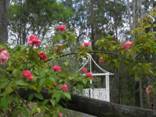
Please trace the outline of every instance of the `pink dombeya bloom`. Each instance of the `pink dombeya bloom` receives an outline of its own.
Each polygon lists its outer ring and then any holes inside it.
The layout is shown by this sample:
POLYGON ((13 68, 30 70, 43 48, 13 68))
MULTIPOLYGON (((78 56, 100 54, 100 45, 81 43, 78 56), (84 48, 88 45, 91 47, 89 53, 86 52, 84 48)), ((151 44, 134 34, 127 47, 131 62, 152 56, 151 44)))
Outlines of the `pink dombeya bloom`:
POLYGON ((41 40, 35 35, 33 34, 29 36, 28 35, 27 42, 29 45, 33 45, 37 47, 41 45, 41 40))
POLYGON ((61 72, 62 70, 61 66, 57 65, 55 65, 52 67, 53 71, 57 72, 61 72))
POLYGON ((65 92, 68 92, 69 90, 69 86, 66 84, 64 84, 60 86, 60 89, 65 92))
POLYGON ((64 25, 59 25, 54 28, 58 31, 61 31, 62 32, 66 30, 66 26, 64 25))
POLYGON ((88 47, 92 45, 93 44, 89 41, 84 41, 83 44, 84 47, 88 47))
POLYGON ((122 48, 127 50, 128 49, 132 47, 133 45, 133 41, 127 40, 129 41, 127 41, 122 44, 122 48))
POLYGON ((8 60, 10 56, 9 55, 8 51, 5 49, 0 49, 0 64, 5 64, 8 60))
POLYGON ((93 77, 92 72, 87 72, 86 75, 86 77, 91 78, 93 77))
POLYGON ((81 72, 86 73, 88 72, 87 68, 85 67, 84 66, 81 70, 81 72))
POLYGON ((38 54, 38 56, 39 56, 41 60, 46 61, 48 60, 48 58, 46 54, 42 51, 41 50, 38 54))
POLYGON ((86 75, 86 77, 92 80, 94 80, 92 72, 87 72, 86 75))
POLYGON ((23 70, 22 74, 24 78, 29 79, 27 80, 32 80, 33 78, 32 74, 30 70, 23 70))
POLYGON ((63 113, 61 112, 59 112, 58 115, 58 117, 63 117, 63 113))

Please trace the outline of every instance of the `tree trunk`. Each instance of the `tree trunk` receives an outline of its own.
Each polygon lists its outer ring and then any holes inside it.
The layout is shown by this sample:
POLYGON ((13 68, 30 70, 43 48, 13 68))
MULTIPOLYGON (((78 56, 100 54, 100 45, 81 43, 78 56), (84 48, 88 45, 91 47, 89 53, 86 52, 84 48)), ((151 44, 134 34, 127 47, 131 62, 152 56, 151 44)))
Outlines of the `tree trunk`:
POLYGON ((8 28, 7 30, 8 23, 6 15, 8 5, 9 5, 10 0, 0 0, 0 42, 2 43, 6 43, 8 40, 8 28))
POLYGON ((133 11, 132 9, 133 13, 133 27, 134 29, 137 25, 139 17, 140 19, 143 14, 142 13, 142 8, 141 7, 143 0, 134 0, 132 1, 133 5, 133 11))

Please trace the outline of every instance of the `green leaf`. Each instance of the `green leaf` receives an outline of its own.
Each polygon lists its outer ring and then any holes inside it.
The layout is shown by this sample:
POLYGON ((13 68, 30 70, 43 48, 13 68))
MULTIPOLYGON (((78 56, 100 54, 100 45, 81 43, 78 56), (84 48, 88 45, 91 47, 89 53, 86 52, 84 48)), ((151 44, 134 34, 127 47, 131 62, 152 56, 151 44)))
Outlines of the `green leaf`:
POLYGON ((54 94, 53 93, 52 100, 54 100, 57 104, 59 102, 62 96, 62 92, 58 91, 54 94))
POLYGON ((7 109, 9 104, 9 100, 7 96, 5 96, 1 98, 0 101, 0 108, 3 109, 7 109))
POLYGON ((41 100, 43 100, 44 99, 42 95, 43 94, 37 93, 35 93, 35 97, 41 100))
POLYGON ((26 82, 22 80, 18 80, 17 82, 16 80, 16 85, 20 86, 24 86, 25 87, 30 85, 26 82))
POLYGON ((14 111, 12 114, 13 117, 19 117, 17 116, 24 117, 30 117, 30 115, 29 110, 25 107, 21 106, 23 107, 19 107, 15 110, 14 111))
POLYGON ((64 93, 64 96, 68 99, 70 100, 71 98, 71 94, 69 93, 64 93))
POLYGON ((14 88, 10 85, 7 87, 6 88, 4 94, 5 95, 11 94, 14 90, 14 88))
POLYGON ((51 82, 54 81, 55 83, 56 79, 52 77, 51 77, 49 78, 48 78, 51 82))
POLYGON ((10 81, 6 78, 1 78, 0 83, 0 89, 2 89, 6 88, 10 81))

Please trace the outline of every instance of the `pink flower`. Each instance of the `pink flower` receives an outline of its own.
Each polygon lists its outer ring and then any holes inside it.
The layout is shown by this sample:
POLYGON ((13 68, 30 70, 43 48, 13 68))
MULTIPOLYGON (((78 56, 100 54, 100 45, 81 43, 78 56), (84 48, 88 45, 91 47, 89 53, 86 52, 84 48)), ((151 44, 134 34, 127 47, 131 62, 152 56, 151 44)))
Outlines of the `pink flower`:
POLYGON ((93 77, 92 72, 87 72, 86 75, 86 77, 91 78, 93 77))
POLYGON ((9 55, 8 51, 4 49, 0 49, 0 64, 5 64, 8 60, 10 56, 9 55))
POLYGON ((66 30, 66 26, 64 25, 59 25, 54 28, 58 31, 61 31, 62 32, 66 30))
POLYGON ((133 45, 133 41, 127 40, 129 41, 127 41, 122 44, 122 48, 124 49, 128 49, 132 47, 133 45))
POLYGON ((33 78, 32 74, 30 70, 23 70, 22 74, 24 78, 29 79, 27 80, 32 80, 33 78))
POLYGON ((87 68, 85 67, 84 66, 81 70, 81 72, 86 73, 88 72, 87 68))
POLYGON ((60 86, 60 89, 65 92, 68 92, 69 90, 69 86, 66 84, 64 84, 60 86))
POLYGON ((48 60, 48 58, 46 54, 42 51, 41 50, 38 54, 41 60, 46 61, 48 60))
POLYGON ((27 42, 29 45, 33 45, 37 47, 41 45, 41 40, 35 35, 33 34, 29 36, 28 35, 27 42))
POLYGON ((63 117, 63 113, 61 112, 59 112, 58 115, 58 117, 63 117))
POLYGON ((57 72, 61 72, 62 70, 61 66, 57 65, 54 65, 52 68, 53 71, 57 72))
POLYGON ((86 77, 92 80, 94 80, 92 72, 87 72, 86 75, 86 77))
POLYGON ((88 47, 92 45, 93 44, 89 41, 84 41, 82 45, 85 47, 88 47))

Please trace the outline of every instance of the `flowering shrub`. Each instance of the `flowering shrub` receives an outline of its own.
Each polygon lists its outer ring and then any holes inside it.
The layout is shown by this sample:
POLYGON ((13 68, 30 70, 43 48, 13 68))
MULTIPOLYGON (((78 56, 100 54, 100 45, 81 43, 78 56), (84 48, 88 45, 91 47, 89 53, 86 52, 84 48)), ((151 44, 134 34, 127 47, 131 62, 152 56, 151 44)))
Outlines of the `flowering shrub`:
MULTIPOLYGON (((17 117, 19 116, 24 117, 31 117, 39 113, 43 113, 45 117, 61 117, 63 116, 62 112, 62 108, 59 103, 61 99, 67 100, 71 99, 71 95, 75 90, 80 89, 89 84, 90 78, 86 77, 92 77, 92 73, 86 73, 86 76, 80 74, 82 73, 76 71, 72 72, 69 70, 70 66, 67 61, 59 62, 58 59, 60 59, 61 55, 66 54, 66 48, 69 48, 68 44, 75 44, 76 40, 74 40, 75 36, 74 37, 72 33, 65 31, 63 27, 57 28, 57 30, 65 32, 56 32, 56 37, 54 37, 54 42, 56 39, 56 43, 59 40, 57 36, 61 33, 60 38, 62 39, 61 35, 66 35, 65 42, 63 45, 64 47, 57 51, 55 50, 54 46, 48 45, 48 48, 43 49, 40 47, 42 43, 40 39, 36 35, 32 35, 28 36, 27 41, 28 46, 18 46, 12 49, 13 48, 6 47, 1 45, 0 48, 2 48, 0 52, 0 64, 2 64, 0 67, 0 72, 1 76, 0 81, 0 112, 1 110, 0 116, 4 116, 9 115, 17 117), (47 97, 46 97, 41 93, 46 91, 47 97), (35 100, 35 104, 31 104, 32 100, 36 99, 35 100), (22 92, 22 97, 20 96, 22 92)), ((76 52, 81 53, 81 49, 76 52)), ((83 55, 85 52, 83 50, 83 55)), ((87 48, 86 51, 87 53, 87 48)))

